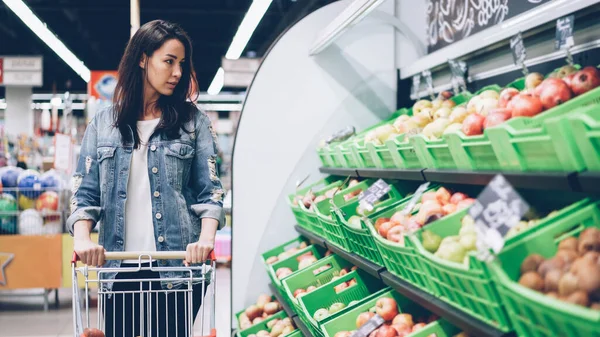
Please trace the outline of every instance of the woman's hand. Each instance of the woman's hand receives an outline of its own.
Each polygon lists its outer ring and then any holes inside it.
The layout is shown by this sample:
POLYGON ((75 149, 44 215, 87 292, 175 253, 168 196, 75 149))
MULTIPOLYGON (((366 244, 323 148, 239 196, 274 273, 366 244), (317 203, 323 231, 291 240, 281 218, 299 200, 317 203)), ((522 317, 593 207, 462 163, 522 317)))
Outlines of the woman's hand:
POLYGON ((103 247, 95 243, 89 239, 74 239, 74 250, 77 254, 82 262, 87 265, 96 267, 104 265, 105 261, 105 251, 103 247))
POLYGON ((183 263, 187 266, 193 264, 204 263, 208 258, 210 254, 214 248, 214 239, 206 239, 200 238, 199 242, 192 243, 187 245, 186 254, 186 259, 183 263))

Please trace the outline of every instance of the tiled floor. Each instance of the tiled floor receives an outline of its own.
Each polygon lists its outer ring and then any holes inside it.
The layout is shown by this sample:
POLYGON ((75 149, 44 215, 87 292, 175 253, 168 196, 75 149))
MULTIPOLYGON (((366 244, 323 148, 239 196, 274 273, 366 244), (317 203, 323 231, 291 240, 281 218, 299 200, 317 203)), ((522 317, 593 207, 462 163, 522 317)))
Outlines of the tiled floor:
MULTIPOLYGON (((17 301, 16 297, 5 297, 0 291, 0 337, 73 337, 73 322, 71 302, 71 289, 60 289, 59 294, 60 308, 55 308, 52 303, 54 296, 51 296, 51 307, 47 312, 43 312, 43 299, 37 296, 20 297, 17 301)), ((230 268, 220 267, 217 271, 216 310, 215 317, 218 337, 227 337, 231 335, 230 300, 231 293, 230 288, 230 268)), ((201 336, 200 325, 196 324, 194 332, 196 336, 201 336)), ((205 321, 205 325, 209 318, 207 309, 205 321)), ((203 313, 201 308, 199 316, 203 313)), ((196 319, 196 323, 201 320, 196 319)))

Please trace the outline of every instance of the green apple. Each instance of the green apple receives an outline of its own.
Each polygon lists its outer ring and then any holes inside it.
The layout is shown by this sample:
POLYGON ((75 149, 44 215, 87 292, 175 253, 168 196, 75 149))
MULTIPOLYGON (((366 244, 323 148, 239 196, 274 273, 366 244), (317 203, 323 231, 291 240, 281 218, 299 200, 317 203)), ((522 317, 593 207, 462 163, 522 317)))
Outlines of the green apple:
POLYGON ((337 302, 333 304, 332 304, 329 309, 329 314, 334 314, 340 311, 346 307, 345 303, 337 302))
POLYGON ((316 321, 320 321, 326 318, 330 315, 328 310, 323 308, 317 310, 313 316, 313 317, 316 321))

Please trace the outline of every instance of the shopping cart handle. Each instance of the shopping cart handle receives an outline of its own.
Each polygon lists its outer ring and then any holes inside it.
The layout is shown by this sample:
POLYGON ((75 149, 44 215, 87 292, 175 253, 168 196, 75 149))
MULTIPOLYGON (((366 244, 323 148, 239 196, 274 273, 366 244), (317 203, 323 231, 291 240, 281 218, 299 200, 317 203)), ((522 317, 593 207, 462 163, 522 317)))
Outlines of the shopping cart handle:
MULTIPOLYGON (((176 259, 183 260, 185 259, 186 251, 161 251, 151 252, 131 251, 126 252, 105 252, 105 260, 136 260, 142 258, 142 260, 148 259, 165 260, 172 260, 176 259)), ((216 261, 216 256, 214 250, 209 253, 208 261, 216 261)), ((73 252, 72 261, 70 262, 75 263, 80 260, 76 252, 73 252)))

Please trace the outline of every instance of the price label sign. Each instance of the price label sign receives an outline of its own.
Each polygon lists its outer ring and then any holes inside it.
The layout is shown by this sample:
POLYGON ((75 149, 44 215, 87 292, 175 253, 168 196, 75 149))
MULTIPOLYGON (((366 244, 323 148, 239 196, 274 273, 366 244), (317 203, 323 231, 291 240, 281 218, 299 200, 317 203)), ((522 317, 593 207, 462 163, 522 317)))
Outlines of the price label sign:
POLYGON ((504 237, 512 227, 516 225, 522 217, 530 208, 529 204, 525 201, 502 175, 497 175, 489 183, 477 198, 476 202, 472 206, 469 210, 469 214, 474 220, 478 236, 478 246, 481 247, 491 248, 495 253, 499 253, 504 245, 504 237))
POLYGON ((565 17, 557 19, 556 26, 555 49, 557 50, 568 49, 574 45, 573 31, 574 27, 574 15, 570 15, 565 17))
POLYGON ((375 203, 379 200, 391 190, 391 188, 386 182, 381 179, 379 179, 365 191, 361 192, 359 196, 359 205, 360 207, 369 211, 372 211, 375 203))
POLYGON ((421 75, 419 74, 412 76, 412 85, 411 89, 412 93, 412 96, 418 98, 419 96, 419 92, 421 79, 421 75))
POLYGON ((351 337, 366 337, 370 335, 373 331, 381 326, 385 321, 380 315, 376 314, 351 335, 351 337))
POLYGON ((432 75, 430 70, 426 70, 422 72, 423 79, 424 78, 425 80, 427 89, 432 101, 435 97, 434 96, 434 91, 432 75))
POLYGON ((404 208, 402 211, 403 214, 407 215, 411 214, 415 206, 420 200, 424 192, 426 191, 430 184, 430 182, 426 182, 426 183, 421 184, 417 189, 408 203, 404 208))
POLYGON ((452 59, 448 61, 450 67, 453 87, 456 95, 461 91, 466 91, 466 84, 467 66, 464 61, 456 61, 452 59))
POLYGON ((518 34, 512 38, 510 42, 510 46, 512 51, 513 59, 515 64, 523 68, 523 74, 527 74, 528 72, 525 66, 526 54, 526 50, 523 41, 521 33, 518 34))
POLYGON ((349 138, 355 134, 355 128, 352 126, 348 126, 338 131, 329 137, 326 141, 327 144, 332 144, 330 143, 336 142, 343 141, 349 138))

